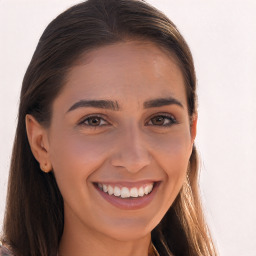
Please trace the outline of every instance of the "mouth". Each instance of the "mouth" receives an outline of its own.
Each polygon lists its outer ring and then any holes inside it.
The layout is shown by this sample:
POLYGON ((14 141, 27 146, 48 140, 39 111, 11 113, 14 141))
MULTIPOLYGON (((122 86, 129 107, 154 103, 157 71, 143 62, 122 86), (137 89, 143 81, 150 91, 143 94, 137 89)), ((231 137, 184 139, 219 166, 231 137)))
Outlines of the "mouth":
POLYGON ((148 205, 153 199, 161 182, 160 181, 156 182, 145 182, 142 184, 123 184, 117 183, 119 184, 107 183, 100 183, 95 182, 93 184, 96 189, 104 199, 116 207, 123 209, 129 210, 133 210, 137 209, 142 208, 148 205))

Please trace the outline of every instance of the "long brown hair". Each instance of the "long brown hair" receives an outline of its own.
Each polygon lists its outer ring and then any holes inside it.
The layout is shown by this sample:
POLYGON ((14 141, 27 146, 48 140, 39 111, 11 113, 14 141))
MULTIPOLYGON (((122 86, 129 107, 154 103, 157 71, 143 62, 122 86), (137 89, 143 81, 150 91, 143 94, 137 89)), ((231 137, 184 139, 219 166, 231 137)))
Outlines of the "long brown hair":
MULTIPOLYGON (((174 24, 163 14, 158 10, 142 1, 136 0, 89 0, 72 7, 61 14, 48 25, 40 39, 24 78, 20 98, 19 116, 10 169, 7 200, 3 234, 3 240, 12 250, 15 255, 22 256, 30 255, 35 256, 56 256, 64 225, 63 200, 52 172, 47 174, 42 172, 30 149, 26 132, 25 121, 26 114, 32 114, 44 127, 49 127, 51 123, 51 111, 53 101, 60 93, 66 78, 68 71, 83 53, 104 45, 116 43, 128 39, 136 39, 153 42, 176 56, 184 77, 190 119, 197 113, 196 84, 196 78, 192 56, 186 43, 174 24)), ((195 145, 190 158, 187 178, 175 201, 159 224, 152 232, 152 240, 161 256, 173 254, 177 256, 185 255, 198 256, 212 256, 216 254, 211 237, 203 216, 198 190, 198 161, 195 145)))

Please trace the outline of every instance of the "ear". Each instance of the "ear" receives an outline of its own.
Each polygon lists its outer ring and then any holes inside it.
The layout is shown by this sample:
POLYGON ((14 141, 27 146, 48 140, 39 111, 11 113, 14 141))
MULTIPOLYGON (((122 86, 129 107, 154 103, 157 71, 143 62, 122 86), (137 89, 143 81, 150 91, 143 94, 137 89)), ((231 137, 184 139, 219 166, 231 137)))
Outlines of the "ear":
POLYGON ((25 118, 27 135, 29 142, 31 150, 36 160, 39 162, 41 170, 47 173, 51 171, 52 167, 51 163, 49 159, 49 146, 47 132, 45 128, 40 124, 38 122, 32 115, 28 114, 27 114, 25 118))
POLYGON ((191 137, 193 143, 196 137, 197 131, 197 126, 198 116, 196 112, 195 115, 194 113, 191 119, 191 129, 190 127, 191 131, 191 137))

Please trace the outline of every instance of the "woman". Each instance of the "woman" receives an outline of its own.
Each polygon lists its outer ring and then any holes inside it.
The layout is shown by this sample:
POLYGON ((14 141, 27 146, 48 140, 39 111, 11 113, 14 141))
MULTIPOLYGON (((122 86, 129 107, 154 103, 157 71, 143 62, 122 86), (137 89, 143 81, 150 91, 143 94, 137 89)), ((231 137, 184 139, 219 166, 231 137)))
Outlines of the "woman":
POLYGON ((173 23, 160 12, 142 1, 128 0, 89 0, 67 10, 50 23, 42 35, 24 78, 20 99, 19 118, 11 165, 6 212, 4 224, 3 243, 15 255, 138 255, 216 255, 214 247, 202 213, 198 191, 198 162, 194 141, 196 134, 197 113, 196 104, 196 80, 192 57, 189 48, 173 23))

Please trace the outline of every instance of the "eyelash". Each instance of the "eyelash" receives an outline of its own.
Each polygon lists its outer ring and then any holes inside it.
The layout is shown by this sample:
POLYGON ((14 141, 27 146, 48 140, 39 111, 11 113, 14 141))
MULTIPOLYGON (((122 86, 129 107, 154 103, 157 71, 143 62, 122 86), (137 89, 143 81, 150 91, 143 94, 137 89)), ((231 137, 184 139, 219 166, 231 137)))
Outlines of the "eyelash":
POLYGON ((100 119, 101 122, 102 120, 107 123, 109 124, 102 116, 98 115, 90 115, 92 116, 88 116, 79 123, 79 125, 85 126, 89 128, 95 129, 99 127, 105 126, 108 124, 98 125, 96 126, 88 124, 85 124, 85 122, 89 122, 90 119, 100 119))
POLYGON ((167 128, 173 125, 173 124, 177 124, 178 123, 174 116, 167 114, 157 114, 150 118, 151 123, 152 123, 152 119, 157 118, 164 118, 164 122, 165 124, 166 120, 168 120, 168 124, 159 125, 155 125, 151 124, 148 126, 155 126, 160 127, 167 128))
MULTIPOLYGON (((85 126, 90 129, 96 129, 100 127, 106 126, 110 123, 109 122, 105 120, 102 116, 98 115, 90 115, 92 116, 88 116, 79 123, 79 125, 85 126), (107 124, 99 125, 90 125, 88 122, 92 119, 100 119, 100 122, 104 121, 107 124), (87 121, 88 124, 86 124, 87 121)), ((153 126, 167 128, 173 125, 178 123, 176 119, 171 115, 167 114, 158 114, 150 118, 150 120, 146 123, 151 122, 152 124, 152 119, 157 118, 157 117, 164 118, 164 122, 165 124, 167 119, 168 123, 169 124, 158 125, 150 124, 148 125, 147 123, 147 126, 153 126)))

